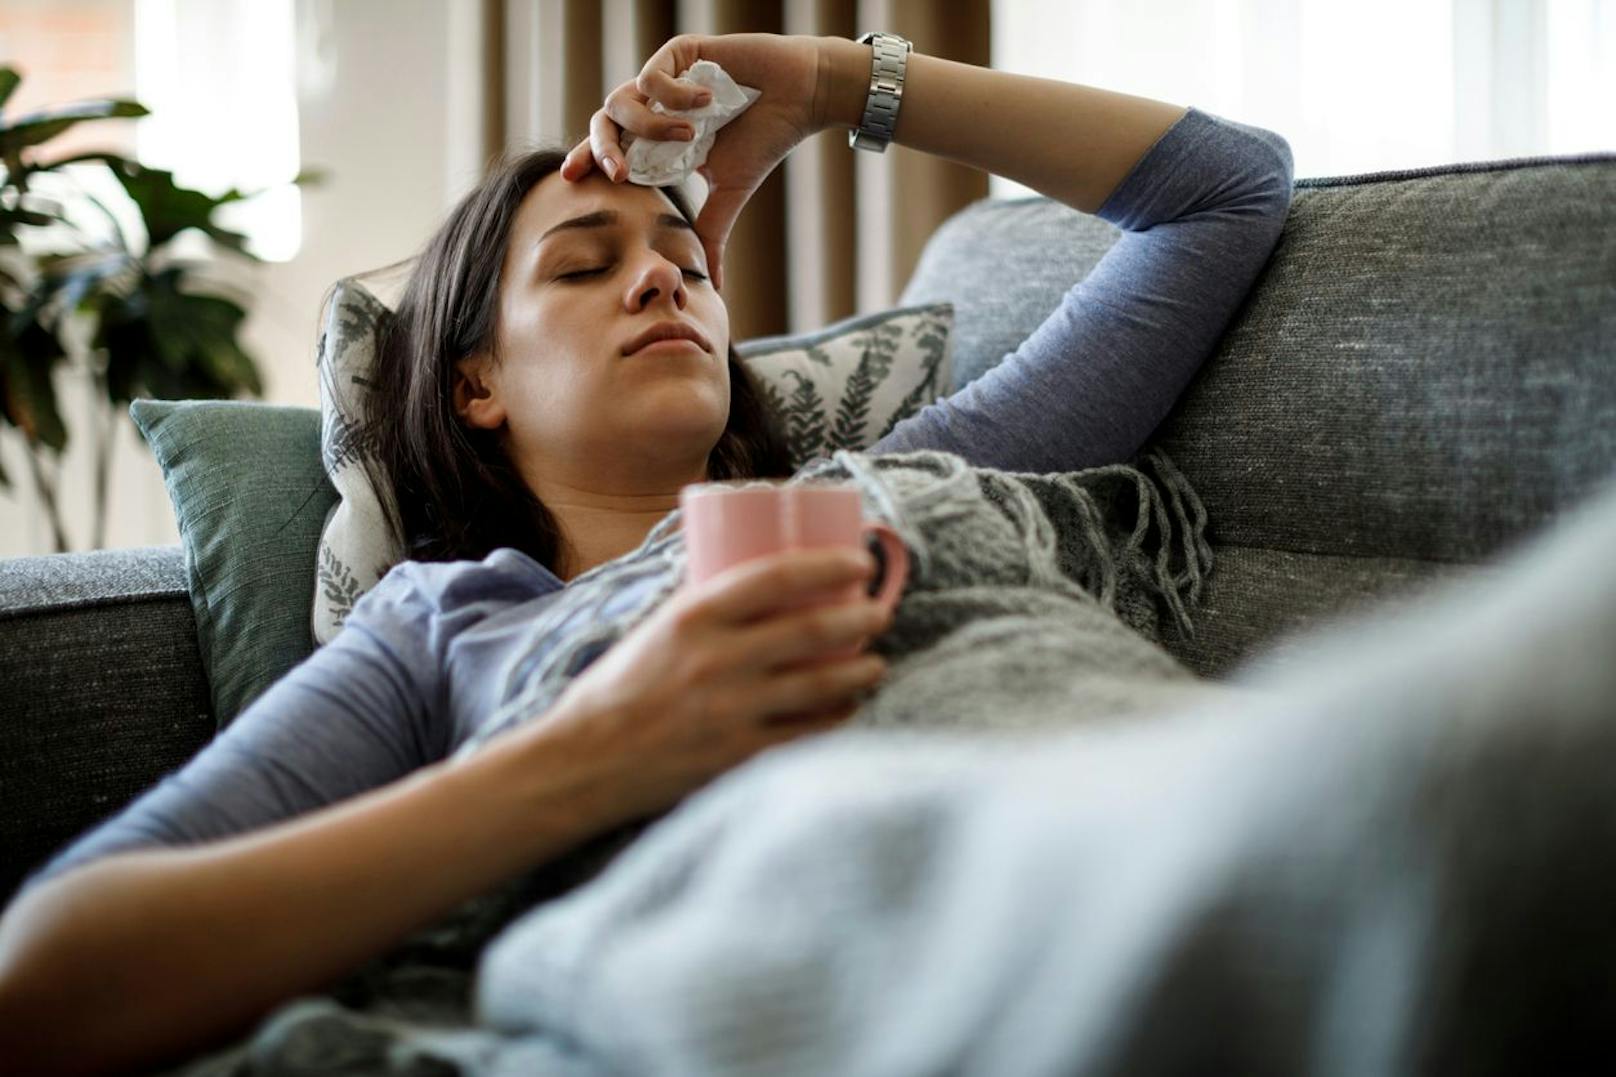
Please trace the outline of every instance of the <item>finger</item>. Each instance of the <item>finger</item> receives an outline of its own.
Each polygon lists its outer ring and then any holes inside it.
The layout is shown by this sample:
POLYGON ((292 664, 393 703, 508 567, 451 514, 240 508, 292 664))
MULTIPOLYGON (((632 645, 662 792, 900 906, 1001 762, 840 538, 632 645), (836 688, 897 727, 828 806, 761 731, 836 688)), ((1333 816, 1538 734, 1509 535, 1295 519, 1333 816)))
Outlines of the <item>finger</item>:
POLYGON ((703 242, 715 288, 721 290, 723 255, 731 229, 750 196, 750 192, 714 186, 709 173, 702 173, 708 181, 708 196, 694 224, 703 242))
POLYGON ((701 107, 711 102, 711 92, 687 80, 675 78, 663 69, 652 69, 642 73, 636 81, 636 86, 647 98, 660 102, 667 109, 686 110, 701 107))
POLYGON ((767 725, 783 720, 796 720, 796 716, 816 714, 862 705, 864 694, 878 686, 886 677, 886 661, 879 656, 862 655, 856 658, 845 660, 802 671, 780 675, 765 683, 760 690, 759 711, 767 725))
POLYGON ((620 130, 603 106, 591 116, 589 140, 593 159, 612 182, 620 182, 627 177, 626 161, 620 143, 620 130))
POLYGON ((715 291, 722 292, 723 284, 723 251, 721 246, 707 246, 706 250, 712 283, 715 291))
MULTIPOLYGON (((702 214, 698 214, 697 220, 693 223, 702 242, 711 285, 715 291, 721 292, 723 284, 723 266, 724 236, 711 236, 703 229, 702 214)), ((703 211, 706 201, 710 197, 715 185, 708 165, 704 164, 695 170, 705 183, 706 197, 703 201, 703 211)), ((709 219, 704 227, 711 227, 714 219, 709 219)))
POLYGON ((577 181, 588 175, 595 165, 590 139, 584 138, 566 155, 560 170, 564 180, 577 181))
POLYGON ((758 668, 778 670, 797 662, 815 659, 839 648, 856 645, 861 651, 867 643, 890 627, 892 616, 883 604, 866 598, 813 607, 768 620, 748 634, 742 649, 742 661, 758 668))
POLYGON ((836 548, 794 549, 754 558, 720 572, 704 584, 702 594, 692 604, 696 617, 716 623, 737 626, 813 595, 874 578, 875 558, 865 549, 836 548))
POLYGON ((644 101, 632 95, 615 93, 606 100, 604 107, 611 118, 619 127, 636 135, 658 141, 690 140, 695 137, 694 127, 689 121, 678 117, 653 112, 644 101))

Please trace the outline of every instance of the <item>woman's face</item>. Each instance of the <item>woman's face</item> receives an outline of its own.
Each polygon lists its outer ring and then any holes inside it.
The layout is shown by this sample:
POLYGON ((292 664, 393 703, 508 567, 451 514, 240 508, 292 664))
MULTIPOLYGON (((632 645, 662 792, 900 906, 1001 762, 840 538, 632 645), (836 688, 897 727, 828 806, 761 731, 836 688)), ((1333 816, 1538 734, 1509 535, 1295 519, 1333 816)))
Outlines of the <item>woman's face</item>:
POLYGON ((484 355, 461 361, 456 408, 473 425, 501 431, 507 453, 540 498, 577 491, 629 494, 648 493, 704 477, 706 458, 724 430, 729 408, 728 321, 726 305, 710 284, 702 244, 669 199, 656 188, 614 183, 594 172, 576 183, 551 173, 528 193, 513 220, 500 286, 497 362, 484 355), (701 338, 631 350, 647 331, 672 322, 701 338))

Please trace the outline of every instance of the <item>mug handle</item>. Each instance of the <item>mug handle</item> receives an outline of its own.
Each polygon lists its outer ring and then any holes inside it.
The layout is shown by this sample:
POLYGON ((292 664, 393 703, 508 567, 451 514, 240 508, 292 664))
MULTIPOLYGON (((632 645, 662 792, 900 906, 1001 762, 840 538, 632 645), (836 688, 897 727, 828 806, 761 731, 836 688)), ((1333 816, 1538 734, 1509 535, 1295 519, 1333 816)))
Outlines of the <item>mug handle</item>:
POLYGON ((871 521, 863 525, 864 541, 866 546, 877 559, 877 571, 869 586, 868 594, 886 606, 889 611, 894 611, 908 578, 910 560, 905 543, 895 530, 885 523, 871 521))

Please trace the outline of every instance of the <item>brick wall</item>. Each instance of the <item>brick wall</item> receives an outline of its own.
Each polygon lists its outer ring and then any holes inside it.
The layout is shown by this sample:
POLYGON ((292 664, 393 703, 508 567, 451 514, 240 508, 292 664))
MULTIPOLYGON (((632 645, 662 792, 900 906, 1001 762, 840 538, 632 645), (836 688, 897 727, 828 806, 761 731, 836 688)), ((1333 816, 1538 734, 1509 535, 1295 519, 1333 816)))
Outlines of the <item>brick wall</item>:
MULTIPOLYGON (((18 68, 24 80, 5 108, 10 116, 44 106, 97 97, 135 97, 133 0, 6 0, 0 7, 0 62, 18 68)), ((52 156, 105 148, 133 154, 133 124, 127 121, 82 124, 49 143, 52 156)))

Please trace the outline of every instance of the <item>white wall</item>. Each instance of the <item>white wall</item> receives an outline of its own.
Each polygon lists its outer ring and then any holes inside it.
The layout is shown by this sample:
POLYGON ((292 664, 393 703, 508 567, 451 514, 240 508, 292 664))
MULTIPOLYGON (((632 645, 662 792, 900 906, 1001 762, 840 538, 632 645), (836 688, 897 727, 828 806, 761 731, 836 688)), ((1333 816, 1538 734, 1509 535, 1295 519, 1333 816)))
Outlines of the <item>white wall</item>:
MULTIPOLYGON (((255 296, 244 334, 247 348, 260 360, 268 401, 311 406, 318 404, 313 352, 321 299, 328 286, 342 276, 386 265, 411 256, 477 174, 481 82, 475 0, 298 0, 300 150, 303 166, 324 168, 329 179, 303 194, 301 250, 292 261, 245 268, 233 276, 255 296)), ((119 425, 107 540, 109 547, 177 542, 170 504, 151 456, 126 418, 119 425)), ((1 461, 15 484, 12 496, 0 496, 0 557, 51 551, 44 515, 28 495, 27 470, 14 438, 8 438, 1 461)), ((62 488, 73 548, 85 549, 90 531, 91 446, 82 438, 69 451, 62 488)), ((82 387, 64 383, 60 389, 69 421, 80 420, 85 403, 82 387)), ((188 4, 219 4, 230 0, 176 0, 182 19, 188 4)))

